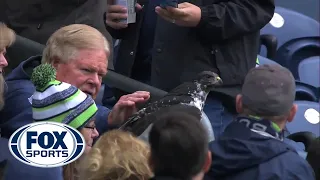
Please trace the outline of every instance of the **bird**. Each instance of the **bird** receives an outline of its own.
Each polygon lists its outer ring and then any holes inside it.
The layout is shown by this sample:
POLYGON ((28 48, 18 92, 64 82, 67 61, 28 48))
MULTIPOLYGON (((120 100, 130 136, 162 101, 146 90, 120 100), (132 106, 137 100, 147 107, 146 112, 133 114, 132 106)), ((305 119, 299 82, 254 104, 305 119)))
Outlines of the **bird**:
POLYGON ((214 88, 221 86, 223 82, 219 75, 214 72, 208 71, 204 71, 199 73, 195 79, 191 81, 185 82, 170 91, 164 96, 158 100, 153 102, 148 103, 145 107, 141 109, 128 118, 119 128, 119 129, 130 132, 136 136, 144 137, 141 139, 147 140, 148 136, 147 132, 149 131, 154 120, 156 119, 157 115, 171 111, 182 111, 190 114, 196 116, 200 121, 204 116, 203 110, 207 96, 214 88))

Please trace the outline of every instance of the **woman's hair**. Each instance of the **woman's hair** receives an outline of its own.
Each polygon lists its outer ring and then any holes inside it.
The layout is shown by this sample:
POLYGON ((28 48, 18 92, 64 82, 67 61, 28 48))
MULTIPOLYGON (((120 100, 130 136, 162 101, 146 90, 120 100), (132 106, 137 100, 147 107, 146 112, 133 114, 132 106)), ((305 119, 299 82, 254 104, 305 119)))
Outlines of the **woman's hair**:
POLYGON ((5 48, 9 47, 10 46, 14 43, 16 36, 14 31, 6 26, 4 23, 0 22, 0 51, 1 51, 5 48))
POLYGON ((80 160, 77 160, 73 162, 64 166, 63 167, 63 179, 66 180, 78 180, 79 178, 77 169, 77 165, 80 160))
POLYGON ((79 171, 79 179, 83 180, 140 180, 149 179, 152 175, 151 171, 148 164, 148 160, 150 151, 148 144, 141 140, 135 137, 130 133, 118 130, 113 130, 104 134, 100 137, 87 156, 82 160, 79 171))
POLYGON ((59 29, 51 35, 46 44, 46 46, 43 52, 42 63, 47 63, 51 64, 55 58, 59 58, 62 62, 66 62, 76 57, 79 50, 84 49, 102 49, 106 52, 107 58, 110 53, 110 46, 103 34, 96 29, 90 26, 82 24, 72 24, 59 29))
MULTIPOLYGON (((0 52, 1 52, 6 48, 10 46, 14 43, 16 36, 15 37, 15 32, 6 26, 4 23, 0 22, 0 52)), ((0 110, 3 108, 4 104, 4 99, 3 97, 6 85, 4 79, 3 74, 0 74, 0 110)))

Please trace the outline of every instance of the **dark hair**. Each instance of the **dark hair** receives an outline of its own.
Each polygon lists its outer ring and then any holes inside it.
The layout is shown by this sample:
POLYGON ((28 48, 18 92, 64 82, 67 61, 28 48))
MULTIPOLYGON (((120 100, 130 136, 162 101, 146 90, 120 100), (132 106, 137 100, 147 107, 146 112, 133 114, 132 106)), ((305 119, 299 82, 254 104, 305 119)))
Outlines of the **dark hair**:
POLYGON ((178 178, 189 179, 200 172, 203 167, 206 160, 208 149, 208 136, 206 131, 200 122, 199 118, 191 115, 187 112, 169 112, 158 116, 150 132, 149 141, 151 148, 151 158, 153 165, 154 174, 165 175, 178 178))
POLYGON ((319 163, 320 155, 320 139, 319 137, 315 139, 311 142, 311 144, 307 150, 308 153, 307 158, 306 158, 309 163, 313 169, 315 173, 316 179, 319 180, 320 178, 320 161, 319 163))

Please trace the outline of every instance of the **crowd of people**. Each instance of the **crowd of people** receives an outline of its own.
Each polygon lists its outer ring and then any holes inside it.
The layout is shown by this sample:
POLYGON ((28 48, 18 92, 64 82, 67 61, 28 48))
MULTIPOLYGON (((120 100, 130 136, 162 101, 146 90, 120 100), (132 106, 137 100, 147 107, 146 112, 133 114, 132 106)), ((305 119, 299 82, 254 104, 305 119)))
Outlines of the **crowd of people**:
POLYGON ((121 19, 127 18, 127 8, 98 0, 84 0, 71 2, 57 1, 57 3, 24 1, 13 11, 15 0, 11 1, 1 8, 7 8, 5 13, 0 14, 9 28, 4 24, 0 24, 0 133, 0 175, 4 180, 37 179, 55 180, 172 179, 239 180, 254 179, 261 180, 292 179, 311 180, 320 178, 319 155, 319 139, 315 139, 306 158, 300 156, 294 142, 285 137, 286 124, 293 121, 298 107, 294 104, 295 96, 295 79, 289 70, 279 65, 261 65, 255 68, 259 42, 259 30, 270 21, 274 12, 274 0, 230 0, 215 2, 181 2, 176 9, 171 7, 162 8, 157 1, 140 1, 136 4, 137 14, 136 24, 125 24, 121 19), (145 91, 129 93, 113 88, 105 88, 106 92, 112 91, 117 100, 110 110, 104 105, 97 105, 94 100, 100 91, 103 77, 107 75, 109 66, 117 72, 137 80, 167 91, 171 90, 181 83, 195 79, 197 74, 204 71, 218 73, 224 83, 210 92, 204 106, 204 112, 208 117, 215 137, 211 141, 207 129, 194 114, 195 109, 190 106, 183 106, 178 109, 173 108, 158 116, 151 116, 142 120, 153 122, 147 140, 140 139, 130 132, 117 129, 140 108, 149 101, 151 94, 145 91), (8 148, 8 139, 19 128, 30 123, 44 120, 65 123, 78 130, 84 138, 86 143, 85 153, 77 160, 63 167, 49 168, 32 167, 22 163, 13 157, 8 148), (23 61, 8 74, 4 75, 4 70, 8 63, 5 55, 6 51, 14 42, 16 33, 46 45, 42 55, 36 55, 23 61), (50 98, 51 103, 59 101, 60 110, 48 109, 48 99, 42 97, 50 98), (115 56, 111 37, 121 40, 115 56), (55 75, 48 78, 38 74, 48 70, 55 75), (63 93, 57 101, 49 95, 63 93), (55 7, 61 7, 60 12, 49 10, 55 7), (62 105, 73 103, 74 107, 62 105), (31 12, 31 7, 40 14, 31 12), (61 91, 67 88, 70 94, 61 91))

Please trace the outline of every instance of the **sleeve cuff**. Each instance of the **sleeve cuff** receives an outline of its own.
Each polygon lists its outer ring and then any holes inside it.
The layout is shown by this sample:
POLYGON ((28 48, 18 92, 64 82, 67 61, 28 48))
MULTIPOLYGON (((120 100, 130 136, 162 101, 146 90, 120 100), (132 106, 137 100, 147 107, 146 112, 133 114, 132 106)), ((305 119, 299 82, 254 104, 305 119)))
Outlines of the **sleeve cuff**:
POLYGON ((208 7, 204 6, 202 6, 201 8, 200 6, 201 12, 201 18, 199 23, 196 27, 196 28, 201 29, 205 27, 206 27, 206 26, 208 22, 209 13, 208 11, 208 7))
POLYGON ((118 127, 110 125, 108 123, 108 118, 109 114, 111 111, 111 110, 103 106, 98 106, 98 111, 96 115, 96 122, 95 120, 97 131, 98 129, 99 134, 102 134, 107 131, 118 127))

